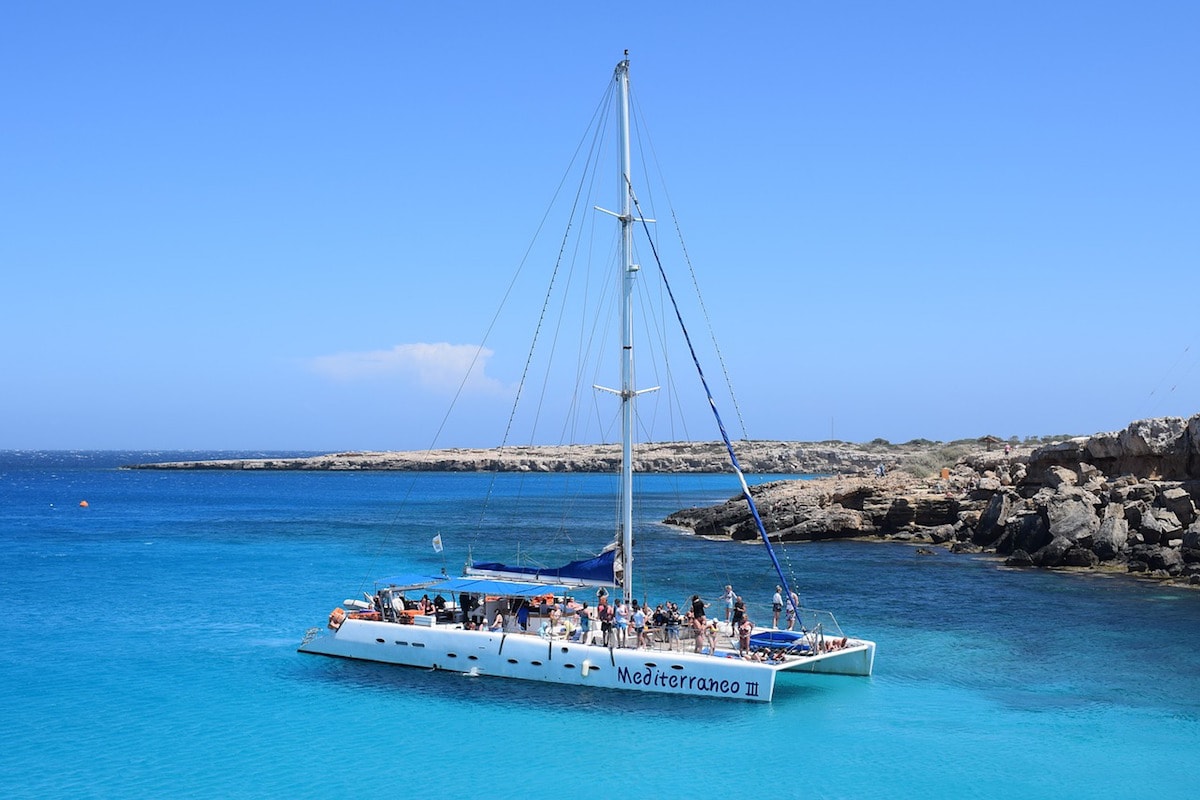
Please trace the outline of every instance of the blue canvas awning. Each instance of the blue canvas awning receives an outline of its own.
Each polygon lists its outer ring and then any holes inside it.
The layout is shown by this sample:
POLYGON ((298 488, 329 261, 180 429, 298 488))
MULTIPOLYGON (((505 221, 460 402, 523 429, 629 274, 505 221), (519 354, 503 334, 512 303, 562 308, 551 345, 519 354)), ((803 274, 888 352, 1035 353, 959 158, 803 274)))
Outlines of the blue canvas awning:
POLYGON ((518 578, 522 576, 563 582, 572 585, 618 586, 615 578, 616 548, 590 558, 574 561, 560 567, 549 568, 512 566, 494 562, 474 562, 468 570, 469 574, 505 578, 518 578))
POLYGON ((562 585, 522 582, 482 578, 461 577, 450 579, 436 585, 439 591, 444 590, 458 593, 485 594, 528 597, 546 594, 560 594, 569 591, 569 587, 562 585))
POLYGON ((407 573, 376 579, 375 586, 414 587, 428 585, 442 581, 446 579, 446 575, 431 575, 419 573, 407 573))
POLYGON ((462 594, 500 595, 515 597, 531 597, 546 594, 563 594, 570 591, 570 587, 563 585, 502 580, 498 579, 466 577, 447 578, 443 576, 434 576, 412 575, 399 575, 376 580, 377 585, 387 585, 399 588, 413 588, 428 592, 447 594, 462 594))

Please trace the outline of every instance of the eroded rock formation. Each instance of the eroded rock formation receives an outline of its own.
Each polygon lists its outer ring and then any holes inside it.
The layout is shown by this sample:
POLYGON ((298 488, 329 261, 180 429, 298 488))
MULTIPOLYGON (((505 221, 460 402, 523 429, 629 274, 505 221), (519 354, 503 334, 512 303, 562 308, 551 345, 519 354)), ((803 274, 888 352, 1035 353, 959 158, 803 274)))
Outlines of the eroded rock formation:
MULTIPOLYGON (((756 501, 769 536, 784 541, 868 536, 945 545, 956 551, 991 551, 1003 556, 1011 566, 1066 567, 1118 570, 1200 586, 1200 417, 1139 420, 1122 431, 1072 439, 1024 452, 985 451, 968 454, 934 478, 918 479, 904 474, 841 476, 809 481, 784 481, 755 487, 756 501)), ((734 498, 719 506, 680 510, 665 522, 690 528, 698 534, 745 540, 758 538, 742 498, 734 498)))

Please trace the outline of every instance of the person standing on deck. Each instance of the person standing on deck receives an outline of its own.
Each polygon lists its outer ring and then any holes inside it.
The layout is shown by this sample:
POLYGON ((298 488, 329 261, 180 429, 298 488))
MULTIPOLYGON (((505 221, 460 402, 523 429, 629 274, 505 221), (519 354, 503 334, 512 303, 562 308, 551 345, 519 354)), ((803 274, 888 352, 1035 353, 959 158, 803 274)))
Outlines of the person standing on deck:
POLYGON ((705 635, 706 620, 705 611, 708 605, 702 601, 699 595, 693 594, 691 601, 691 609, 692 625, 695 637, 694 648, 694 652, 698 653, 702 652, 705 635))
POLYGON ((612 606, 607 605, 607 596, 600 596, 597 612, 602 634, 602 642, 604 647, 611 647, 613 611, 612 606))
POLYGON ((629 609, 623 598, 617 601, 614 611, 614 622, 616 630, 617 640, 617 647, 624 648, 627 646, 627 632, 629 616, 629 609))
POLYGON ((783 609, 782 587, 777 584, 772 600, 772 607, 773 617, 772 628, 778 628, 779 617, 783 609))
POLYGON ((736 636, 741 622, 745 619, 745 604, 742 598, 738 596, 735 601, 732 617, 730 635, 732 637, 736 636))
POLYGON ((674 651, 680 640, 682 618, 675 603, 671 602, 666 610, 667 614, 667 621, 666 626, 668 645, 668 650, 674 651))
POLYGON ((587 602, 583 602, 582 606, 576 611, 579 622, 580 635, 579 640, 581 644, 590 644, 590 621, 591 623, 590 611, 587 602))
MULTIPOLYGON (((727 584, 721 597, 725 605, 725 621, 726 625, 730 625, 735 600, 736 596, 731 586, 727 584)), ((731 633, 733 632, 731 627, 731 633)))
POLYGON ((786 629, 790 631, 794 628, 796 613, 799 606, 799 598, 797 592, 790 592, 791 601, 786 610, 786 629))
POLYGON ((751 636, 754 626, 753 622, 747 617, 741 621, 738 627, 738 639, 739 651, 743 658, 749 657, 750 652, 750 644, 751 636))
POLYGON ((527 632, 528 628, 529 614, 529 605, 526 600, 522 599, 518 601, 518 606, 516 614, 517 623, 519 628, 522 632, 527 632))

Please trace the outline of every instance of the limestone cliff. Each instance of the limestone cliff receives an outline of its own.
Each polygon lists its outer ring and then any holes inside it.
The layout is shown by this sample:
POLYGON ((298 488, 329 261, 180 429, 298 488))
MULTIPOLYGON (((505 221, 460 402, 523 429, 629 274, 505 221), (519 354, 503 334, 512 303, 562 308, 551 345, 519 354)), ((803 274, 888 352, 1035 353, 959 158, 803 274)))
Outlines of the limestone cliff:
MULTIPOLYGON (((129 465, 134 469, 235 470, 379 470, 438 471, 614 472, 619 468, 620 450, 619 444, 555 446, 514 446, 490 449, 452 449, 398 452, 346 452, 302 458, 240 459, 171 462, 129 465)), ((872 469, 878 462, 892 467, 911 449, 919 450, 921 445, 903 446, 880 453, 877 447, 838 442, 814 443, 767 441, 742 441, 734 444, 744 470, 755 473, 802 474, 855 473, 872 469)), ((723 444, 718 442, 696 443, 669 442, 639 444, 634 446, 634 470, 641 472, 728 472, 728 458, 723 444)))
MULTIPOLYGON (((1012 566, 1075 567, 1125 571, 1200 586, 1200 414, 1190 419, 1170 418, 1135 421, 1123 431, 1076 438, 1030 450, 1004 452, 980 450, 966 454, 931 477, 917 478, 896 471, 884 477, 842 475, 810 481, 780 481, 753 489, 769 536, 779 540, 808 540, 867 536, 943 545, 957 551, 986 550, 1003 555, 1012 566)), ((665 521, 705 535, 748 540, 758 537, 743 500, 734 497, 720 506, 677 511, 665 521)))

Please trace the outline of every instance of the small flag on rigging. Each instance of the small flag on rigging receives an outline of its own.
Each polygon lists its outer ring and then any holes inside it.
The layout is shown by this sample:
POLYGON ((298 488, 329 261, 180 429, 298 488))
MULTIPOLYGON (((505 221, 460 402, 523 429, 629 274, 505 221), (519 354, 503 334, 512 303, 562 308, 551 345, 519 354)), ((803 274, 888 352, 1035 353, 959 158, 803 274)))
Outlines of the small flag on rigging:
POLYGON ((435 552, 442 553, 443 547, 441 538, 440 533, 433 537, 432 542, 433 548, 435 552))

